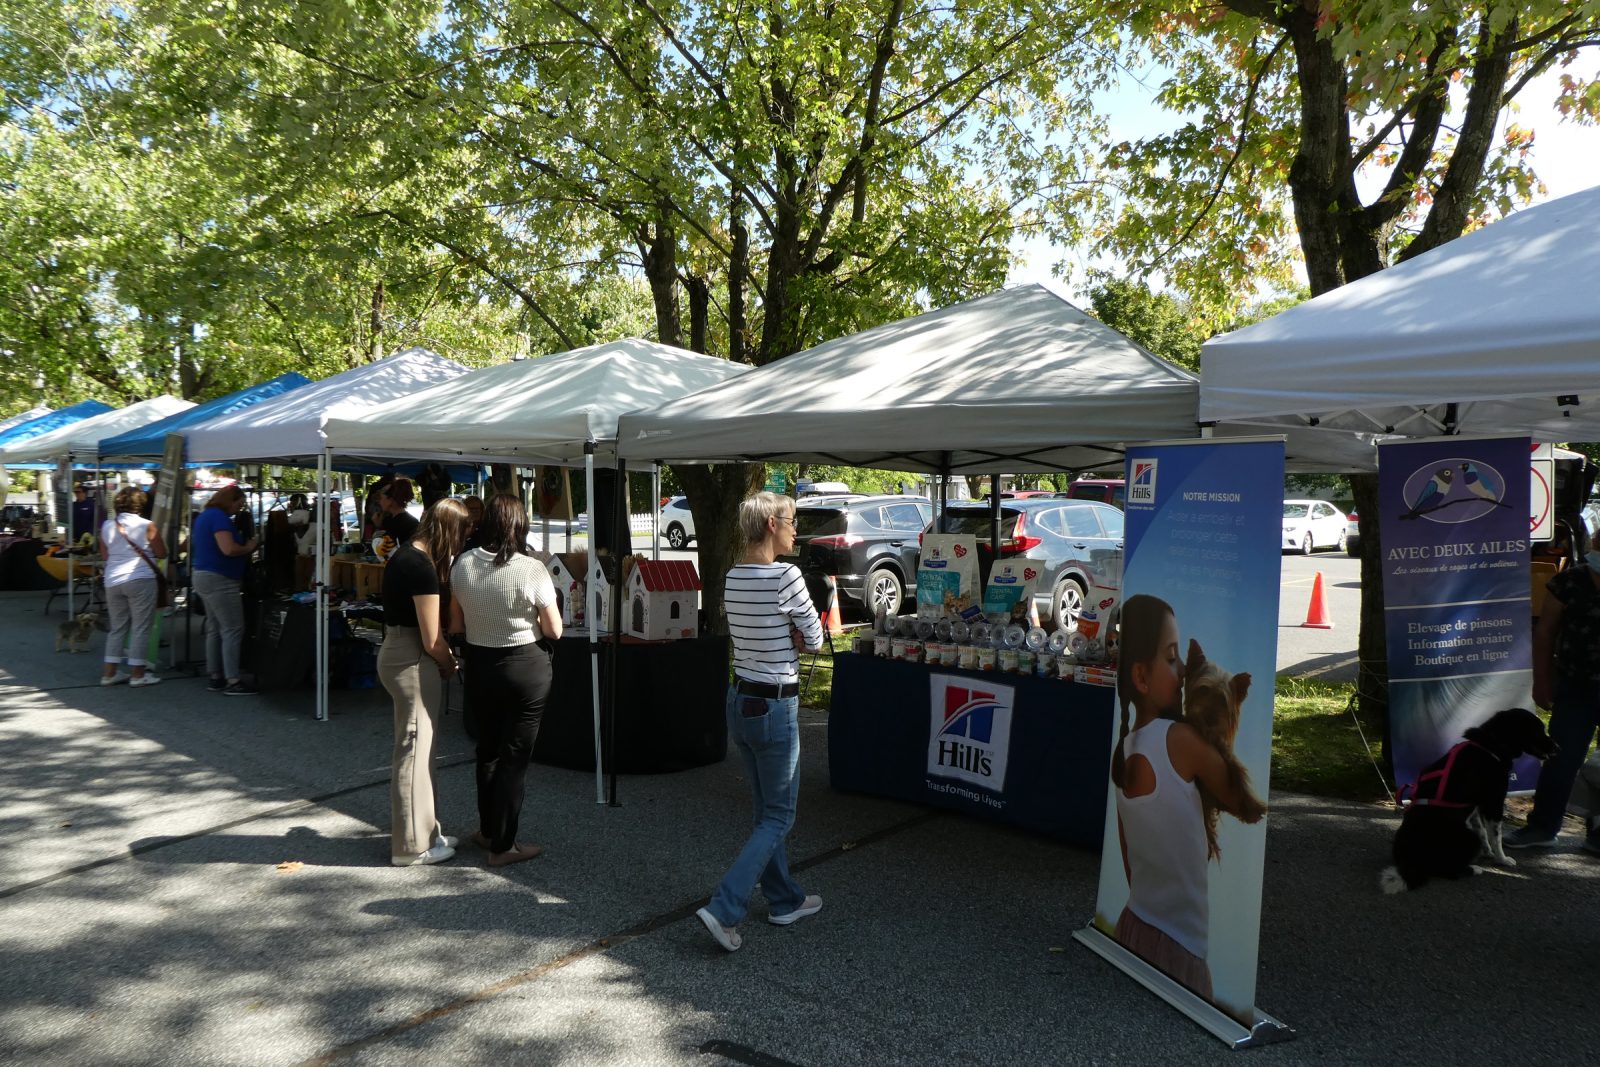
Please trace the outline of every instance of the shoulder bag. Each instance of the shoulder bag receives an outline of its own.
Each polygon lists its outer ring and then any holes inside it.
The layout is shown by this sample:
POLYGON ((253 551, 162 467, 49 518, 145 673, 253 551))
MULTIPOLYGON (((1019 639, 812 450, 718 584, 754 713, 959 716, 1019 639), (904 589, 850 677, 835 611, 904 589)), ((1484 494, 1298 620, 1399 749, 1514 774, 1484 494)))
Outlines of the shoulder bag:
POLYGON ((157 609, 171 606, 172 602, 171 590, 166 576, 156 565, 153 559, 130 537, 128 533, 120 523, 116 523, 116 528, 142 560, 148 565, 154 574, 157 585, 156 605, 157 609))

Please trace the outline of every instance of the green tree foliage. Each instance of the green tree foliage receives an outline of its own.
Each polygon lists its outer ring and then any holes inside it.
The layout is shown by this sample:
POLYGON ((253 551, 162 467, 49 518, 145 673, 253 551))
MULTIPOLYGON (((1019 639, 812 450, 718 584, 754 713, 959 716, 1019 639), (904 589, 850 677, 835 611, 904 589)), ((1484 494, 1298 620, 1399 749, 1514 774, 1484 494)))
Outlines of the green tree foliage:
POLYGON ((1180 299, 1170 294, 1155 292, 1138 280, 1107 278, 1090 289, 1091 312, 1102 322, 1143 346, 1151 352, 1191 371, 1198 371, 1201 345, 1205 339, 1202 329, 1180 299))
MULTIPOLYGON (((1182 126, 1168 134, 1112 146, 1108 162, 1117 172, 1122 211, 1103 233, 1105 248, 1132 258, 1143 271, 1161 271, 1182 290, 1218 309, 1233 307, 1266 280, 1286 285, 1301 266, 1315 296, 1427 251, 1509 211, 1540 187, 1527 155, 1533 135, 1514 120, 1513 107, 1533 77, 1561 69, 1558 108, 1577 121, 1592 122, 1600 113, 1600 90, 1583 51, 1600 41, 1600 2, 1553 0, 1508 4, 1416 4, 1384 0, 1320 3, 1279 0, 1223 0, 1221 4, 1114 5, 1156 62, 1173 72, 1161 87, 1159 101, 1182 117, 1182 126)), ((1361 523, 1363 601, 1358 688, 1366 712, 1385 717, 1386 665, 1375 476, 1351 478, 1361 523)))

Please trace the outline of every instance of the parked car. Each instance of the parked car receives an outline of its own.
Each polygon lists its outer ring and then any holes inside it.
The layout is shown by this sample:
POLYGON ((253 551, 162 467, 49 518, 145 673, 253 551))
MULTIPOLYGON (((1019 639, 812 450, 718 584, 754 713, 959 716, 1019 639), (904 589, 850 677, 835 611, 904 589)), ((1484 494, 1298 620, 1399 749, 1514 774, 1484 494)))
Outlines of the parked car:
POLYGON ((850 486, 843 482, 831 481, 814 481, 806 479, 796 481, 795 494, 796 498, 802 498, 822 495, 847 494, 852 492, 850 486))
POLYGON ((1113 505, 1119 509, 1123 509, 1125 496, 1125 479, 1080 479, 1070 485, 1067 492, 1056 494, 1059 498, 1091 500, 1113 505))
POLYGON ((662 507, 660 513, 660 529, 668 544, 674 549, 683 549, 696 538, 694 520, 686 496, 672 496, 662 507))
POLYGON ((880 608, 890 615, 898 615, 914 603, 919 536, 932 518, 932 503, 923 496, 871 496, 820 503, 802 500, 796 510, 796 546, 799 565, 820 608, 825 602, 819 577, 832 575, 842 596, 875 615, 880 608))
MULTIPOLYGON (((1119 585, 1124 513, 1105 503, 1048 498, 1002 501, 1000 558, 1026 557, 1040 562, 1041 578, 1034 597, 1041 620, 1050 620, 1060 630, 1074 627, 1090 587, 1096 584, 1119 585)), ((970 534, 977 539, 981 582, 986 582, 993 559, 991 544, 992 520, 988 506, 950 506, 944 524, 945 533, 970 534)))
POLYGON ((1347 521, 1345 539, 1345 550, 1348 556, 1354 557, 1360 555, 1360 539, 1358 523, 1358 515, 1354 510, 1347 514, 1347 521))
POLYGON ((1303 499, 1299 500, 1285 500, 1283 506, 1282 547, 1285 551, 1297 551, 1307 555, 1320 547, 1333 547, 1340 551, 1346 551, 1348 535, 1348 520, 1345 514, 1326 501, 1303 499))

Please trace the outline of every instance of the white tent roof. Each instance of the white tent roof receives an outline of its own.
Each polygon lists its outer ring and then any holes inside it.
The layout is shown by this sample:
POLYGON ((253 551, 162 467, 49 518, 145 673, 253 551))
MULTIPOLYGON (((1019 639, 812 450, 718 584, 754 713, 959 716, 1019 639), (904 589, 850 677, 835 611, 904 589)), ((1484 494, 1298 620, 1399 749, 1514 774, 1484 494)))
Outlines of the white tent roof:
POLYGON ((314 465, 325 446, 324 425, 334 418, 365 418, 370 411, 395 399, 411 396, 464 374, 466 367, 421 348, 409 348, 381 360, 321 380, 235 412, 204 422, 186 431, 186 456, 189 463, 266 462, 314 465))
POLYGON ((1546 441, 1600 440, 1600 300, 1596 299, 1595 249, 1600 246, 1600 186, 1519 212, 1408 261, 1296 306, 1262 323, 1212 339, 1203 348, 1199 418, 1265 426, 1286 422, 1381 433, 1435 435, 1447 426, 1447 404, 1456 404, 1453 426, 1460 432, 1525 432, 1546 441), (1559 397, 1577 397, 1578 406, 1561 407, 1559 397))
POLYGON ((1196 437, 1197 380, 1090 317, 1047 286, 1029 283, 819 345, 729 382, 621 420, 618 448, 626 459, 677 461, 775 459, 937 472, 947 454, 953 471, 977 473, 1118 467, 1126 442, 1196 437))
POLYGON ((746 366, 639 339, 628 339, 482 369, 354 418, 331 418, 326 428, 331 445, 343 455, 577 465, 583 461, 586 444, 595 442, 597 455, 610 455, 621 413, 662 404, 746 373, 746 366))
POLYGON ((49 462, 65 456, 92 457, 97 453, 99 441, 143 426, 196 406, 191 402, 163 395, 74 422, 49 432, 19 441, 10 447, 0 451, 0 462, 49 462))

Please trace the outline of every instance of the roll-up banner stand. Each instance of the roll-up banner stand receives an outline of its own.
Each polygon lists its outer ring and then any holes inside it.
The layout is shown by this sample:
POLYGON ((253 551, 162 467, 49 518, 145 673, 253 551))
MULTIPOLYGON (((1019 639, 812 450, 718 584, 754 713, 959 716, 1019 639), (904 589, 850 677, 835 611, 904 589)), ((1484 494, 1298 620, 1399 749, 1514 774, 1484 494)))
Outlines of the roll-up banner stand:
POLYGON ((1112 772, 1095 917, 1075 937, 1234 1049, 1289 1038, 1295 1032, 1255 1008, 1275 678, 1285 447, 1281 437, 1136 445, 1126 455, 1125 558, 1119 621, 1118 717, 1106 749, 1112 772))
MULTIPOLYGON (((1532 708, 1530 532, 1540 517, 1531 513, 1530 438, 1452 436, 1379 445, 1379 496, 1389 680, 1388 708, 1392 759, 1398 788, 1415 782, 1420 769, 1444 754, 1466 731, 1498 711, 1514 707, 1532 708)), ((1514 764, 1509 789, 1528 793, 1536 784, 1539 761, 1523 756, 1514 764)))

